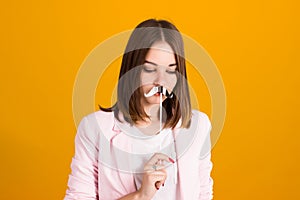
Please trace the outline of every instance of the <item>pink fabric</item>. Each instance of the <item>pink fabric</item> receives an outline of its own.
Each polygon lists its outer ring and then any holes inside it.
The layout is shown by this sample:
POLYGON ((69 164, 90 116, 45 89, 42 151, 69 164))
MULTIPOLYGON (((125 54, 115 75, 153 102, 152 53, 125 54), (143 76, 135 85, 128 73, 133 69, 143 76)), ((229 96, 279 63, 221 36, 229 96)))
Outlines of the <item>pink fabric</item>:
MULTIPOLYGON (((116 122, 112 112, 97 111, 84 117, 81 121, 78 127, 75 139, 75 154, 72 160, 71 167, 72 173, 69 175, 68 186, 64 200, 76 200, 74 199, 86 200, 98 199, 103 200, 118 199, 137 190, 132 173, 123 172, 117 169, 111 169, 102 159, 107 159, 116 164, 121 158, 115 158, 111 152, 113 147, 116 146, 121 149, 130 151, 130 142, 129 137, 125 134, 116 126, 116 122)), ((178 125, 174 131, 176 147, 180 153, 184 147, 184 153, 177 158, 178 176, 177 199, 184 200, 211 200, 213 197, 213 180, 210 175, 212 167, 210 148, 210 138, 211 124, 207 115, 202 112, 193 110, 192 124, 196 125, 197 129, 195 129, 192 144, 186 145, 188 134, 184 132, 182 133, 178 125), (207 149, 207 153, 199 158, 200 151, 207 149)))

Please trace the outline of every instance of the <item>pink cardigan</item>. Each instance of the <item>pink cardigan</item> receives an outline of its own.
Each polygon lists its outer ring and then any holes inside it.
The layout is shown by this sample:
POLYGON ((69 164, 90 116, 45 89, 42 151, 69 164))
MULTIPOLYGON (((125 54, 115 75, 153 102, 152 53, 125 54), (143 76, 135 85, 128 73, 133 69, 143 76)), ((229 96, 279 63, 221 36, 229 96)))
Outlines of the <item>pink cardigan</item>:
MULTIPOLYGON (((77 199, 84 200, 100 199, 101 200, 114 200, 122 197, 137 190, 134 181, 133 173, 126 172, 124 161, 126 159, 122 153, 114 154, 114 149, 117 147, 123 151, 130 152, 130 137, 124 133, 117 125, 113 112, 108 112, 98 111, 84 117, 81 121, 78 127, 75 139, 75 154, 72 160, 71 167, 72 171, 69 177, 65 200, 77 199), (113 168, 112 166, 118 166, 118 160, 123 160, 122 166, 113 168)), ((212 167, 210 148, 210 138, 211 124, 208 116, 204 113, 199 111, 193 110, 193 115, 190 129, 185 129, 179 128, 179 123, 173 131, 175 139, 175 147, 178 152, 176 160, 178 171, 178 185, 176 193, 179 200, 211 200, 213 197, 213 180, 210 175, 212 167)))

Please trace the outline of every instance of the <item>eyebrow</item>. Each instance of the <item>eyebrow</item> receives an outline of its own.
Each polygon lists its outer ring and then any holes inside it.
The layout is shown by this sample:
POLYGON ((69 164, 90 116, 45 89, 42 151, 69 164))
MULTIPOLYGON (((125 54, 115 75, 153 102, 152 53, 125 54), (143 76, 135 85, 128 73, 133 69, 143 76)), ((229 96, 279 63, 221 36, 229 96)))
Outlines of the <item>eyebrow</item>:
MULTIPOLYGON (((155 63, 150 61, 145 60, 145 63, 147 63, 151 64, 155 66, 157 66, 159 65, 155 63)), ((168 65, 169 67, 177 65, 176 63, 172 63, 174 64, 170 64, 168 65)))

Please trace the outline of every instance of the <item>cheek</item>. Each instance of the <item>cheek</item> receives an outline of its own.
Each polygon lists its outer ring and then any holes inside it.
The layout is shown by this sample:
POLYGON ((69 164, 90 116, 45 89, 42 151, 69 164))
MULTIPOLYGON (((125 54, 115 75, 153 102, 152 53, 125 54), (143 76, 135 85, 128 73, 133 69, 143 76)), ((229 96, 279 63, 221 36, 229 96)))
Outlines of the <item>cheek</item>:
POLYGON ((141 86, 153 84, 153 83, 155 79, 155 77, 153 75, 145 73, 141 73, 141 79, 140 83, 141 81, 141 86))
POLYGON ((151 85, 145 85, 141 87, 142 94, 150 92, 150 90, 154 87, 151 85))
POLYGON ((166 87, 170 88, 168 89, 173 89, 175 86, 177 82, 177 76, 175 75, 171 75, 173 76, 169 76, 166 81, 166 87))

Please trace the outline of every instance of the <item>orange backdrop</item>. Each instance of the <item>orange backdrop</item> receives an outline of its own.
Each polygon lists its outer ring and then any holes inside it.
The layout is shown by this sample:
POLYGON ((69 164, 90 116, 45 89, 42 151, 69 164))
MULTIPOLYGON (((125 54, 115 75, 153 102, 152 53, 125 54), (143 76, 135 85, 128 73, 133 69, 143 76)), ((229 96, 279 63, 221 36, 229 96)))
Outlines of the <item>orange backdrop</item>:
MULTIPOLYGON (((161 18, 173 21, 180 31, 193 38, 205 48, 217 65, 223 78, 227 96, 227 114, 224 129, 212 152, 214 165, 212 175, 215 181, 214 196, 216 200, 291 199, 299 199, 299 182, 300 154, 298 149, 300 137, 296 128, 299 118, 299 74, 300 70, 299 54, 299 5, 297 1, 288 0, 220 1, 202 1, 194 0, 162 2, 157 0, 148 1, 39 1, 35 0, 23 1, 3 1, 1 7, 1 33, 0 104, 1 108, 0 149, 0 199, 16 199, 45 200, 62 199, 65 193, 71 160, 74 150, 74 138, 76 130, 72 114, 72 91, 77 72, 84 59, 94 47, 109 37, 122 31, 132 29, 140 22, 148 18, 161 18)), ((211 116, 211 107, 206 86, 202 81, 196 96, 200 99, 200 109, 211 116)), ((96 102, 105 105, 110 105, 111 87, 99 87, 96 96, 96 102)), ((106 72, 115 79, 117 75, 113 69, 106 72)), ((111 79, 102 78, 103 84, 110 83, 111 79)), ((120 59, 111 64, 117 69, 120 59)), ((197 84, 196 79, 190 78, 192 83, 197 84)))

